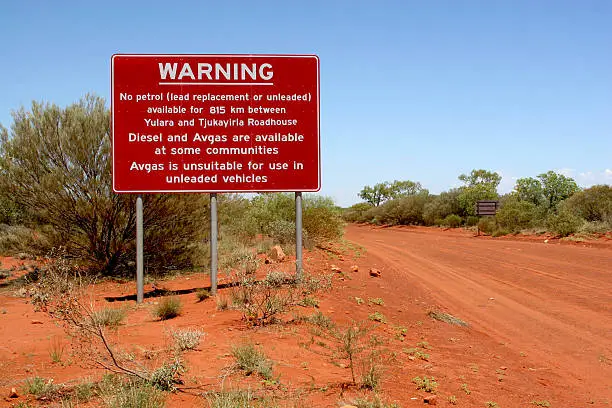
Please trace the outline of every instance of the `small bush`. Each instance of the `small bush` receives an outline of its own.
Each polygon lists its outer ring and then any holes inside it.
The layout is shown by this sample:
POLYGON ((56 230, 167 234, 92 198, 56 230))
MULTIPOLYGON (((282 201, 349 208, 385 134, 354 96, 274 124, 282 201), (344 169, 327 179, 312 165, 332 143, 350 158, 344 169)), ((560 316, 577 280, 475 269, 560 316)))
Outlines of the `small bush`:
POLYGON ((569 212, 590 222, 606 222, 612 225, 612 186, 608 185, 596 185, 574 194, 565 201, 564 204, 569 212))
POLYGON ((545 400, 541 401, 533 401, 532 404, 539 407, 544 407, 548 408, 552 406, 551 405, 549 401, 545 400))
POLYGON ((357 408, 399 408, 399 405, 392 403, 384 403, 376 394, 372 400, 368 399, 357 398, 353 403, 357 408))
POLYGON ((384 300, 381 298, 369 298, 368 301, 369 303, 381 306, 384 305, 384 300))
POLYGON ((148 383, 162 391, 176 391, 175 385, 181 383, 179 376, 186 370, 182 362, 179 358, 175 358, 171 363, 165 363, 160 367, 153 371, 149 376, 148 383))
POLYGON ((166 320, 174 318, 180 315, 182 307, 179 297, 168 297, 161 300, 159 304, 154 310, 154 315, 161 320, 166 320))
POLYGON ((268 380, 272 378, 272 363, 261 350, 257 349, 253 344, 247 344, 233 347, 232 354, 236 360, 238 368, 244 371, 245 375, 258 374, 263 378, 268 380))
POLYGON ((32 378, 27 378, 25 381, 25 390, 28 394, 33 395, 38 399, 44 398, 48 399, 52 399, 59 392, 59 387, 53 383, 53 379, 47 379, 37 376, 32 378))
POLYGON ((94 324, 111 328, 116 328, 122 323, 126 316, 126 310, 122 308, 117 308, 108 307, 101 309, 94 312, 91 317, 94 324))
POLYGON ((578 232, 585 234, 602 234, 612 230, 612 222, 596 221, 592 221, 590 222, 585 222, 580 228, 578 232))
POLYGON ((269 236, 277 243, 284 245, 294 245, 296 237, 295 224, 294 222, 285 220, 275 220, 268 225, 269 236))
POLYGON ((361 378, 361 387, 375 391, 378 390, 380 383, 382 375, 382 371, 381 366, 378 362, 376 358, 372 355, 369 360, 366 364, 363 371, 361 378))
POLYGON ((211 296, 210 291, 209 289, 200 288, 194 293, 196 293, 196 297, 198 300, 198 302, 201 302, 207 299, 211 296))
POLYGON ((345 221, 350 222, 362 223, 372 221, 365 214, 374 207, 371 203, 362 202, 354 205, 344 210, 342 216, 345 221))
POLYGON ((466 219, 465 225, 469 227, 472 227, 478 225, 479 219, 479 217, 475 216, 468 216, 466 219))
POLYGON ((104 404, 108 408, 161 408, 165 407, 165 399, 163 393, 158 389, 146 383, 138 381, 123 382, 119 379, 110 380, 106 379, 100 384, 101 394, 104 404))
POLYGON ((308 321, 312 324, 316 326, 320 327, 324 329, 330 329, 336 326, 335 325, 334 323, 329 317, 325 316, 322 312, 318 311, 311 315, 308 319, 308 321))
POLYGON ((185 329, 173 331, 171 334, 174 340, 175 346, 179 351, 195 350, 198 345, 199 345, 201 337, 205 334, 203 331, 196 329, 185 329))
POLYGON ((507 199, 495 217, 501 229, 514 233, 530 227, 536 218, 537 210, 535 204, 527 201, 522 201, 515 199, 507 199))
POLYGON ((462 220, 460 216, 453 214, 446 216, 442 224, 451 228, 457 228, 462 225, 462 220))
POLYGON ((381 313, 377 311, 368 316, 368 317, 370 320, 382 323, 386 323, 386 319, 384 315, 381 313))
POLYGON ((86 381, 76 385, 74 389, 74 395, 77 401, 84 403, 89 401, 94 395, 96 389, 96 385, 90 381, 86 381))
POLYGON ((457 404, 457 400, 456 396, 452 395, 450 396, 449 396, 448 400, 451 405, 455 405, 457 404))
POLYGON ((422 377, 424 378, 416 377, 411 381, 417 386, 417 390, 422 390, 426 392, 431 393, 435 392, 435 391, 438 386, 437 382, 436 382, 434 377, 429 378, 426 376, 422 377))
POLYGON ((496 219, 493 217, 482 217, 478 223, 478 227, 480 231, 486 234, 492 235, 496 229, 497 227, 496 219))
POLYGON ((493 232, 492 236, 494 237, 498 237, 507 235, 511 233, 509 230, 505 229, 501 228, 503 229, 498 229, 493 232))
POLYGON ((226 391, 207 393, 206 398, 210 408, 248 408, 253 407, 257 399, 250 391, 238 390, 234 391, 226 391))
POLYGON ((582 219, 574 215, 561 204, 558 213, 550 215, 547 220, 547 226, 550 231, 562 237, 567 236, 576 232, 581 228, 584 222, 582 219))
POLYGON ((229 308, 229 301, 227 297, 225 296, 219 296, 216 298, 216 302, 217 310, 221 311, 228 310, 229 308))

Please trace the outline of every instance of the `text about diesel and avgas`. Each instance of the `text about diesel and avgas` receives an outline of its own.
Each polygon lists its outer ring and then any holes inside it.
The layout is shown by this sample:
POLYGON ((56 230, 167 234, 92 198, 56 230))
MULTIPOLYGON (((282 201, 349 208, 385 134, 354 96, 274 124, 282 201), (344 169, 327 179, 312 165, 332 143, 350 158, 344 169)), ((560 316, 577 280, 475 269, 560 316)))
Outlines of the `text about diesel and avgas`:
POLYGON ((250 57, 245 61, 238 61, 241 57, 178 57, 164 56, 114 56, 113 63, 113 154, 114 186, 117 192, 144 191, 314 191, 319 189, 319 123, 318 60, 313 57, 250 57))

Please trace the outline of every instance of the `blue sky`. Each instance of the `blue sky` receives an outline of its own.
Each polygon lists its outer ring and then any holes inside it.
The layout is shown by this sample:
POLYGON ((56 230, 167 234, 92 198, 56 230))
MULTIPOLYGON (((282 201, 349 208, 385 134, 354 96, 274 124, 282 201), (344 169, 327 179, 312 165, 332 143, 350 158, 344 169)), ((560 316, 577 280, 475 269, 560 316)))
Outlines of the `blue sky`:
POLYGON ((517 177, 533 176, 552 169, 574 177, 581 186, 612 181, 612 1, 546 0, 316 1, 98 1, 6 1, 0 3, 0 123, 7 127, 11 124, 10 111, 39 99, 67 106, 89 92, 110 98, 110 58, 113 53, 253 53, 319 54, 321 64, 322 193, 333 197, 341 206, 358 202, 357 192, 366 184, 397 179, 418 181, 435 193, 459 185, 457 175, 478 167, 498 171, 503 177, 500 191, 510 191, 517 177))

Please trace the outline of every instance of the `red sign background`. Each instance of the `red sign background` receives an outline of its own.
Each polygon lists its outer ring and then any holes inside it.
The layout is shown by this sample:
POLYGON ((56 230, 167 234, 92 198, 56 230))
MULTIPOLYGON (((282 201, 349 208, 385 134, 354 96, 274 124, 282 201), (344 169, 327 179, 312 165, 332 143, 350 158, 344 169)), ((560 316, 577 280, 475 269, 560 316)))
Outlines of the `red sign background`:
POLYGON ((279 55, 133 55, 119 54, 113 56, 111 65, 112 103, 113 190, 118 193, 196 192, 318 191, 320 187, 319 92, 319 61, 317 56, 279 55))

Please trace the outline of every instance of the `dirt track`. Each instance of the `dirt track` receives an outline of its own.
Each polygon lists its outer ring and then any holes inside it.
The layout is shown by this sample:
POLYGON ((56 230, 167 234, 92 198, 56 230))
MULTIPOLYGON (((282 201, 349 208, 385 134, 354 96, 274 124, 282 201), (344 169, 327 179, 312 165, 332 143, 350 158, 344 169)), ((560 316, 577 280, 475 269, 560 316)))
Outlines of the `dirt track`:
POLYGON ((375 228, 363 226, 348 226, 347 239, 366 247, 370 258, 377 257, 384 276, 400 292, 405 288, 418 288, 431 303, 469 323, 472 330, 512 349, 517 353, 529 350, 531 369, 551 372, 545 382, 565 394, 567 403, 580 394, 598 405, 612 402, 610 359, 612 355, 612 250, 571 245, 558 245, 476 237, 469 233, 416 228, 375 228))

